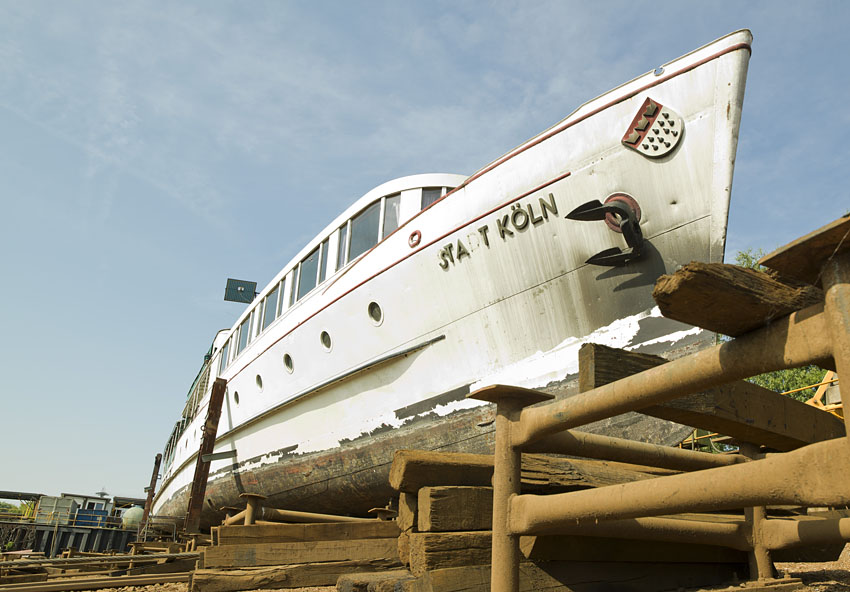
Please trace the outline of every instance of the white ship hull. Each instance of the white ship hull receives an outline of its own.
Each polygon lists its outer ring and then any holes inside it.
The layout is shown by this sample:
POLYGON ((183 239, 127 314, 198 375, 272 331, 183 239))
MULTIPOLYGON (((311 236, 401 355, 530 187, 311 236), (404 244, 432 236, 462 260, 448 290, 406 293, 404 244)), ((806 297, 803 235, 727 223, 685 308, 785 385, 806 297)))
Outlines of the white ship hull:
MULTIPOLYGON (((216 339, 207 387, 217 375, 229 383, 214 452, 235 451, 230 459, 212 461, 204 511, 235 503, 242 490, 267 495, 270 503, 297 509, 356 513, 387 500, 386 477, 393 449, 405 447, 486 452, 491 445, 490 408, 464 394, 495 381, 533 387, 566 382, 575 372, 578 345, 589 341, 659 352, 700 342, 699 331, 659 318, 650 295, 656 278, 692 260, 722 261, 734 161, 751 37, 743 30, 666 65, 662 74, 649 73, 586 104, 562 122, 468 178, 451 175, 424 175, 392 181, 365 195, 292 260, 297 265, 321 242, 332 252, 339 248, 340 226, 376 198, 401 192, 402 225, 365 254, 332 273, 263 329, 257 316, 250 343, 222 370, 219 360, 223 343, 277 285, 282 293, 289 289, 291 263, 261 293, 235 325, 216 339), (613 194, 626 194, 638 202, 645 245, 642 257, 619 268, 585 264, 593 254, 626 243, 602 221, 582 222, 564 218, 568 212, 590 200, 604 201, 613 194), (676 141, 655 151, 626 143, 648 99, 680 119, 676 141), (425 210, 405 220, 405 202, 424 186, 458 187, 425 210), (380 323, 370 313, 372 302, 380 306, 380 323)), ((185 513, 209 393, 199 388, 166 450, 166 466, 153 513, 175 516, 185 513)))

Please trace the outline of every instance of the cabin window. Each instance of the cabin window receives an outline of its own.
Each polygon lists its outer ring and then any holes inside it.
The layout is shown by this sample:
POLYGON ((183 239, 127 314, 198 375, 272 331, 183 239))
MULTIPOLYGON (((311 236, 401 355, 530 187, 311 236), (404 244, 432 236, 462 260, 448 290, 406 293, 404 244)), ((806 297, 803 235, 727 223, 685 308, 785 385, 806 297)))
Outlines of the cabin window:
POLYGON ((278 288, 277 286, 271 291, 270 291, 265 300, 265 306, 262 327, 264 331, 275 319, 277 315, 278 306, 278 288))
POLYGON ((319 279, 320 284, 326 279, 330 265, 329 244, 329 238, 326 238, 321 244, 320 262, 319 279))
POLYGON ((348 261, 352 260, 364 253, 376 244, 378 240, 378 232, 380 209, 380 201, 376 201, 356 216, 351 219, 351 232, 348 261))
POLYGON ((319 260, 319 246, 301 261, 299 268, 299 277, 297 299, 301 298, 313 289, 317 284, 317 279, 319 260))
POLYGON ((424 209, 440 199, 443 194, 443 188, 437 187, 433 188, 422 188, 422 194, 421 209, 424 209))
POLYGON ((382 237, 386 237, 391 233, 398 228, 399 220, 399 213, 401 193, 385 197, 385 203, 383 223, 383 230, 382 237))
POLYGON ((249 332, 250 324, 250 315, 241 323, 239 331, 239 335, 238 348, 237 354, 242 352, 247 345, 248 341, 249 332))
POLYGON ((337 265, 337 269, 341 269, 345 265, 346 241, 348 225, 347 223, 340 227, 339 232, 338 252, 337 265))
POLYGON ((219 370, 219 374, 221 374, 227 366, 228 360, 229 341, 224 343, 224 345, 221 351, 220 365, 219 370))

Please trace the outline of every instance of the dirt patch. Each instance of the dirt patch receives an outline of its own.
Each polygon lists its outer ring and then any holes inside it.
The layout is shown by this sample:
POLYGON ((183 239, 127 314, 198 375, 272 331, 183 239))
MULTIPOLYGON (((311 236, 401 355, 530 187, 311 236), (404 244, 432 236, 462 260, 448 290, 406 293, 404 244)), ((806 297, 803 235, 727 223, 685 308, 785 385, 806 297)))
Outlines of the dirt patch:
POLYGON ((811 592, 850 592, 850 544, 848 544, 836 561, 819 563, 776 563, 776 568, 781 572, 801 579, 811 592))

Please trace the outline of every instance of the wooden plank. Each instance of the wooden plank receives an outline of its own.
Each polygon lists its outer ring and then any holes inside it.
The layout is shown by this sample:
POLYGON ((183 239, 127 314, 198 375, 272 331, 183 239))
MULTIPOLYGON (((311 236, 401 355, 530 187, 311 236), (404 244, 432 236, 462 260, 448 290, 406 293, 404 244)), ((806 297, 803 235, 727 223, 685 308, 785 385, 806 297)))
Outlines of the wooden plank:
POLYGON ((276 588, 293 588, 323 586, 333 586, 342 575, 361 572, 371 572, 395 567, 394 563, 381 560, 370 561, 347 561, 301 564, 223 570, 203 569, 194 573, 190 590, 194 592, 233 592, 237 591, 276 588))
POLYGON ((218 529, 219 545, 274 543, 307 541, 388 538, 398 536, 400 531, 398 525, 392 521, 373 520, 366 522, 326 523, 266 524, 222 526, 218 529))
MULTIPOLYGON (((549 562, 538 564, 527 562, 520 563, 519 588, 520 592, 618 592, 624 590, 637 590, 648 592, 721 585, 733 580, 746 580, 748 570, 744 564, 669 564, 660 562, 629 564, 608 561, 604 562, 549 562)), ((477 565, 431 570, 403 587, 405 592, 490 592, 490 565, 477 565)))
POLYGON ((671 275, 663 275, 657 281, 652 294, 662 313, 666 317, 727 335, 738 336, 764 326, 773 320, 787 315, 795 311, 823 302, 823 292, 812 286, 778 278, 763 272, 728 264, 691 262, 671 275))
MULTIPOLYGON (((390 485, 400 491, 415 493, 425 486, 490 486, 493 469, 493 456, 487 455, 411 450, 398 450, 395 454, 390 473, 390 485)), ((637 470, 637 466, 590 460, 557 458, 536 454, 523 454, 521 479, 525 491, 540 491, 544 488, 558 487, 563 489, 598 487, 653 477, 653 469, 637 470)))
POLYGON ((410 537, 411 531, 405 531, 400 534, 397 540, 397 547, 399 560, 403 566, 410 566, 410 537))
POLYGON ((156 563, 155 564, 141 565, 127 570, 126 575, 155 574, 168 573, 189 572, 193 571, 197 561, 193 558, 156 563))
POLYGON ((655 541, 638 541, 631 539, 585 536, 557 535, 553 536, 520 536, 520 551, 524 558, 533 561, 608 561, 615 557, 618 561, 628 563, 657 561, 661 558, 668 563, 747 563, 747 556, 745 552, 725 547, 697 544, 689 544, 655 541))
POLYGON ((336 583, 336 592, 394 592, 398 589, 402 588, 404 583, 412 581, 414 577, 407 569, 397 569, 382 572, 347 574, 341 576, 336 583))
POLYGON ((399 511, 396 521, 401 531, 404 532, 411 530, 417 526, 418 518, 418 493, 411 493, 403 491, 399 493, 399 511))
MULTIPOLYGON (((737 381, 726 385, 640 410, 644 414, 727 435, 741 441, 765 445, 780 451, 792 450, 811 443, 845 436, 844 423, 837 418, 814 407, 745 381, 737 381)), ((583 392, 667 362, 664 358, 593 344, 584 344, 579 351, 579 389, 583 392)))
POLYGON ((435 532, 488 530, 492 528, 493 496, 492 487, 458 486, 440 486, 438 487, 424 487, 419 490, 418 499, 418 530, 422 532, 435 532))
POLYGON ((127 586, 145 586, 154 584, 187 582, 189 578, 189 573, 183 574, 160 574, 136 576, 125 576, 106 578, 84 578, 69 580, 4 585, 0 586, 0 592, 61 592, 77 590, 93 590, 111 588, 119 588, 127 586))
POLYGON ((430 570, 469 565, 481 565, 490 563, 491 551, 491 533, 487 531, 435 533, 410 533, 410 570, 414 575, 419 576, 430 570))
POLYGON ((785 277, 792 278, 812 284, 817 284, 822 266, 829 258, 841 255, 850 251, 850 215, 846 215, 778 249, 762 258, 759 263, 780 273, 785 277))
POLYGON ((398 566, 396 537, 391 538, 363 539, 278 543, 222 545, 208 548, 203 552, 205 568, 244 567, 338 561, 362 561, 388 559, 394 561, 398 566))
POLYGON ((48 573, 21 573, 17 574, 12 574, 0 576, 0 585, 19 583, 36 582, 40 582, 47 581, 48 577, 48 573))
MULTIPOLYGON (((636 563, 657 561, 661 558, 667 563, 706 563, 715 564, 748 562, 746 553, 728 548, 706 545, 673 543, 653 541, 639 541, 615 538, 568 535, 552 536, 520 536, 520 551, 524 559, 535 561, 569 561, 573 562, 592 561, 606 561, 616 557, 619 562, 636 563)), ((491 535, 489 531, 424 533, 410 533, 410 571, 419 577, 427 571, 469 565, 482 565, 490 563, 491 535)))

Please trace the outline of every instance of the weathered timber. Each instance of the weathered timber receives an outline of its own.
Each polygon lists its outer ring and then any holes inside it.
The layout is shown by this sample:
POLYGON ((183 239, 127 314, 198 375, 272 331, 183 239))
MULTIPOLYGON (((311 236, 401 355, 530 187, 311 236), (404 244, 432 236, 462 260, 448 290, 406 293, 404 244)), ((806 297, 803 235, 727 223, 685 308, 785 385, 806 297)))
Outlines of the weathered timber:
POLYGON ((187 512, 185 531, 191 533, 200 532, 201 514, 211 463, 203 460, 204 456, 213 452, 226 386, 226 381, 220 377, 214 381, 208 404, 207 414, 202 432, 200 448, 198 452, 187 512))
MULTIPOLYGON (((447 485, 490 486, 493 470, 493 456, 487 455, 411 450, 398 450, 395 454, 390 473, 390 485, 399 491, 415 493, 422 487, 447 485)), ((578 459, 556 458, 533 454, 523 455, 521 479, 525 489, 540 490, 542 486, 570 489, 598 487, 654 477, 655 470, 637 471, 635 466, 626 466, 616 463, 578 459)))
POLYGON ((126 575, 158 574, 165 573, 177 573, 193 571, 196 563, 195 559, 188 558, 180 560, 161 562, 145 565, 136 566, 127 570, 126 575))
POLYGON ((398 516, 396 520, 399 527, 402 532, 408 531, 417 526, 418 516, 418 493, 411 493, 403 491, 399 493, 399 507, 398 516))
POLYGON ((68 580, 33 583, 12 584, 0 586, 0 592, 60 592, 76 590, 94 590, 110 588, 120 588, 128 586, 144 586, 163 583, 172 583, 187 582, 189 578, 189 573, 183 574, 157 574, 153 575, 87 578, 68 580))
MULTIPOLYGON (((742 441, 765 445, 780 451, 792 450, 811 443, 845 436, 844 423, 831 414, 746 381, 737 381, 726 385, 642 409, 641 413, 691 426, 714 431, 742 441)), ((579 353, 579 390, 584 392, 667 362, 664 358, 609 347, 597 344, 584 344, 579 353)))
MULTIPOLYGON (((519 566, 519 592, 614 592, 633 591, 650 592, 717 585, 746 578, 746 566, 738 564, 670 564, 658 562, 650 563, 584 562, 549 562, 537 564, 523 561, 519 566)), ((427 572, 404 587, 405 592, 490 592, 490 565, 476 565, 439 569, 427 572)))
POLYGON ((192 592, 232 592, 246 590, 324 586, 333 586, 342 575, 360 572, 371 572, 378 570, 392 569, 398 564, 385 560, 362 560, 360 561, 341 561, 221 570, 205 569, 196 570, 193 575, 191 588, 192 592))
POLYGON ((48 577, 48 573, 20 573, 16 574, 11 574, 0 576, 0 585, 22 583, 47 581, 48 577))
POLYGON ((341 541, 313 541, 308 544, 302 543, 279 543, 222 545, 205 549, 203 553, 205 568, 244 567, 336 561, 360 561, 397 558, 397 544, 396 537, 373 539, 356 539, 341 541))
POLYGON ((525 559, 533 561, 608 561, 615 557, 618 561, 628 563, 657 561, 661 558, 668 563, 747 563, 747 554, 743 551, 719 546, 700 544, 685 544, 681 543, 588 536, 553 535, 555 536, 520 536, 520 552, 525 559))
MULTIPOLYGON (((667 563, 747 564, 747 556, 744 552, 724 547, 700 544, 687 544, 657 541, 642 541, 637 545, 634 540, 604 537, 557 535, 553 536, 520 536, 520 552, 523 559, 534 561, 568 561, 575 562, 616 560, 628 563, 658 561, 660 557, 667 563)), ((418 576, 432 570, 469 565, 481 565, 490 563, 491 535, 489 531, 426 533, 410 533, 410 571, 418 576)))
POLYGON ((410 537, 411 531, 405 531, 400 534, 397 541, 398 558, 402 565, 406 566, 410 566, 410 537))
POLYGON ((226 545, 294 542, 389 538, 397 536, 400 532, 397 523, 390 521, 371 520, 364 522, 297 524, 259 524, 239 526, 223 526, 218 528, 218 545, 226 545))
POLYGON ((785 316, 795 311, 823 302, 823 292, 813 286, 779 278, 764 272, 729 264, 694 262, 686 265, 671 275, 663 275, 657 281, 652 295, 665 317, 731 336, 738 336, 768 324, 775 319, 785 316))
POLYGON ((397 569, 380 572, 347 574, 340 577, 336 583, 336 592, 395 592, 403 587, 404 583, 413 581, 415 579, 407 569, 397 569))
POLYGON ((430 570, 467 565, 481 565, 490 563, 491 553, 491 533, 487 531, 435 533, 410 533, 410 570, 414 575, 419 576, 430 570))
POLYGON ((422 532, 435 532, 489 530, 492 526, 492 516, 493 492, 491 487, 457 486, 441 486, 439 487, 424 487, 419 490, 418 499, 418 530, 422 532))
POLYGON ((788 244, 763 257, 759 263, 787 277, 817 285, 823 264, 829 259, 850 251, 850 215, 846 215, 788 244))

